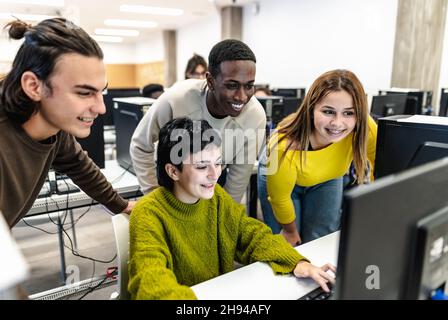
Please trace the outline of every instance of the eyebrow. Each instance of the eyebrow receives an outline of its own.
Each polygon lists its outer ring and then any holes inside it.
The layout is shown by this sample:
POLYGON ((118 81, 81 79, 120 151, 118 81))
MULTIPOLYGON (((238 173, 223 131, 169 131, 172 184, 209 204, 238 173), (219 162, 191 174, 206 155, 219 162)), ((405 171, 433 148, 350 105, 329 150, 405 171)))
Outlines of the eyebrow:
MULTIPOLYGON (((326 108, 334 110, 335 108, 331 106, 327 105, 324 105, 323 108, 326 108)), ((354 107, 348 107, 344 108, 344 110, 348 110, 355 109, 354 107)))
MULTIPOLYGON (((210 163, 213 161, 207 160, 200 160, 202 161, 195 162, 195 164, 206 163, 210 163)), ((219 157, 215 162, 221 161, 222 159, 222 157, 219 157)))
POLYGON ((98 89, 90 85, 86 84, 79 85, 75 85, 75 88, 88 90, 91 91, 97 92, 106 90, 108 86, 108 82, 105 87, 101 90, 98 89))
MULTIPOLYGON (((225 80, 225 82, 231 82, 240 84, 240 82, 235 80, 229 79, 230 80, 225 80)), ((246 83, 244 84, 248 84, 256 82, 254 81, 256 80, 253 80, 249 81, 246 83)))

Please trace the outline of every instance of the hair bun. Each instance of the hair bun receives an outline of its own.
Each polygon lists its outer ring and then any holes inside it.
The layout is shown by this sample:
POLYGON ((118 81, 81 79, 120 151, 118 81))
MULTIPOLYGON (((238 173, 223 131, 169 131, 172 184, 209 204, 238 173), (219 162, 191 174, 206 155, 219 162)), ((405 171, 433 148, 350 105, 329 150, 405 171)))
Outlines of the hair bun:
POLYGON ((32 26, 23 21, 20 20, 16 20, 9 23, 4 27, 9 29, 8 33, 10 38, 18 40, 24 37, 25 32, 32 26))

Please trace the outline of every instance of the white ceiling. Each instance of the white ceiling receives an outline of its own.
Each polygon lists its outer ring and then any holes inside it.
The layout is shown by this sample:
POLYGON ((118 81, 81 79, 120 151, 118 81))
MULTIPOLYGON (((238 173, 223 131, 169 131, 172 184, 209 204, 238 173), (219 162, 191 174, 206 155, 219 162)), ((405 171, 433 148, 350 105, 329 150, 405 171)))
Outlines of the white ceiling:
MULTIPOLYGON (((27 14, 61 15, 77 23, 89 33, 93 34, 95 28, 132 29, 140 31, 140 37, 136 38, 130 37, 126 37, 124 41, 128 43, 141 40, 152 33, 170 29, 176 29, 195 22, 210 15, 216 15, 218 8, 223 6, 234 5, 243 5, 247 3, 254 2, 254 0, 145 0, 65 0, 65 7, 52 7, 36 5, 29 5, 14 3, 0 3, 0 12, 4 13, 9 12, 27 14), (145 5, 157 7, 163 7, 184 9, 184 14, 180 16, 159 16, 146 14, 134 13, 120 12, 119 8, 122 4, 145 5), (148 29, 125 27, 115 27, 103 25, 106 18, 117 19, 148 20, 159 23, 156 28, 148 29)), ((2 27, 8 20, 0 20, 2 27)), ((38 22, 31 22, 34 24, 38 22)))

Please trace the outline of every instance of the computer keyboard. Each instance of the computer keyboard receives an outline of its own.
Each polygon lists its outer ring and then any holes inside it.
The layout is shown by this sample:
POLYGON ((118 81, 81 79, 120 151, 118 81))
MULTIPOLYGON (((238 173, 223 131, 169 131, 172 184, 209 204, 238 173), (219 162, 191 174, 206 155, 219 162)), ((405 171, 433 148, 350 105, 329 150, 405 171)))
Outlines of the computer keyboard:
POLYGON ((330 292, 326 292, 320 287, 317 288, 305 295, 298 299, 299 300, 326 300, 330 298, 331 298, 334 293, 334 288, 330 285, 329 284, 330 292))

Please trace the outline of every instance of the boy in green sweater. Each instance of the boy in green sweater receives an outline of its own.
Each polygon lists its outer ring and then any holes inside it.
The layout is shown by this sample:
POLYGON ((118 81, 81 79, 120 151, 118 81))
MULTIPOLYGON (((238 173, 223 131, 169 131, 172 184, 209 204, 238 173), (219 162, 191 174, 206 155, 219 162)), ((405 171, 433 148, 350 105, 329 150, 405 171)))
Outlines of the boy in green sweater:
POLYGON ((334 279, 326 270, 336 271, 334 266, 327 264, 319 268, 310 263, 285 241, 281 235, 273 235, 269 227, 261 222, 246 215, 245 207, 235 202, 216 182, 221 173, 220 135, 204 120, 194 122, 188 118, 178 118, 170 121, 160 131, 157 152, 157 174, 158 182, 161 187, 140 199, 133 210, 130 219, 130 243, 129 282, 128 289, 133 299, 196 299, 195 293, 189 287, 233 270, 234 260, 245 265, 258 261, 266 261, 277 274, 293 273, 298 277, 312 277, 325 291, 329 291, 327 282, 334 283, 334 279))

